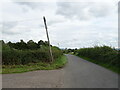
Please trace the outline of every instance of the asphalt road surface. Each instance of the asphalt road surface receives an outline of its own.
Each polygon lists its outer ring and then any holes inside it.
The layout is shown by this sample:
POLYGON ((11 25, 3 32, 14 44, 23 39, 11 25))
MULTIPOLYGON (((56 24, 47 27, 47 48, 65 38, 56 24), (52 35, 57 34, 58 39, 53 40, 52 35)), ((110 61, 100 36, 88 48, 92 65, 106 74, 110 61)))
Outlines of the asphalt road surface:
POLYGON ((118 88, 118 76, 117 74, 102 67, 87 61, 80 58, 76 56, 70 55, 66 55, 68 59, 68 62, 64 68, 56 70, 42 70, 29 72, 17 74, 3 74, 2 77, 2 84, 3 88, 118 88))

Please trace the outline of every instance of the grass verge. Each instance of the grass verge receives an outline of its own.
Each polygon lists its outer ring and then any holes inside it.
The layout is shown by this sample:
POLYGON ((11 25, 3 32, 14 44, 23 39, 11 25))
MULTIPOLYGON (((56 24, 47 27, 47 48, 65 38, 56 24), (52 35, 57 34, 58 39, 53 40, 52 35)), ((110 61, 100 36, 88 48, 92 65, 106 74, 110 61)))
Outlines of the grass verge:
POLYGON ((91 62, 97 64, 110 70, 116 73, 120 74, 120 69, 117 67, 104 63, 98 62, 95 60, 82 56, 75 55, 83 59, 91 62))
POLYGON ((36 63, 32 63, 25 65, 3 65, 2 68, 2 72, 0 72, 0 73, 4 74, 17 73, 21 73, 30 71, 41 70, 50 70, 62 68, 67 62, 67 59, 65 55, 62 56, 56 60, 52 62, 54 63, 51 64, 43 62, 36 63))

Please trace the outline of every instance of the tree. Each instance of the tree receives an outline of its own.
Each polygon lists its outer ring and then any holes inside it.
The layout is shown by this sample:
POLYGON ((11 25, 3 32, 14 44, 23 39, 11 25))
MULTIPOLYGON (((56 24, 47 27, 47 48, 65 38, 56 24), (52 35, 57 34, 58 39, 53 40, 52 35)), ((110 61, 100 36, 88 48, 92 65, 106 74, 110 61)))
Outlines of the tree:
POLYGON ((20 40, 20 49, 27 49, 27 44, 22 40, 20 40))
POLYGON ((33 40, 29 40, 27 43, 28 50, 29 49, 37 49, 38 47, 37 42, 36 44, 33 40))
POLYGON ((6 44, 10 46, 10 48, 12 48, 19 49, 17 48, 16 48, 16 44, 9 41, 9 42, 6 44))
POLYGON ((45 40, 44 45, 47 46, 49 45, 47 40, 46 42, 45 40))
MULTIPOLYGON (((49 46, 48 41, 44 41, 40 40, 39 42, 38 40, 38 47, 47 46, 49 46)), ((51 45, 50 45, 51 47, 53 46, 51 45)))
POLYGON ((38 40, 38 47, 40 47, 44 45, 44 43, 41 39, 39 42, 38 40))
POLYGON ((4 44, 6 43, 2 40, 0 40, 0 44, 4 44))
POLYGON ((21 50, 27 49, 27 44, 22 40, 20 40, 20 42, 13 43, 9 42, 7 44, 12 48, 18 49, 21 50))

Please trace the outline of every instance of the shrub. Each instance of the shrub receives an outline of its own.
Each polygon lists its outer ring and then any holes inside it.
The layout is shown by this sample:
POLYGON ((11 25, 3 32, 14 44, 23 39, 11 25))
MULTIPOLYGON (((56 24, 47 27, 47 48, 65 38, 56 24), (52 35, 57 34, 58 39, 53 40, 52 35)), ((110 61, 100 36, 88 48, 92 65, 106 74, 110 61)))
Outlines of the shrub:
MULTIPOLYGON (((30 49, 20 50, 12 48, 8 45, 7 44, 3 44, 2 53, 2 64, 5 65, 18 65, 22 64, 22 65, 30 63, 44 62, 48 62, 52 60, 51 59, 49 51, 49 47, 47 46, 42 46, 41 48, 37 49, 32 49, 34 50, 30 49)), ((55 60, 62 55, 62 51, 58 48, 56 47, 52 47, 53 54, 54 60, 55 60)))
POLYGON ((116 66, 118 67, 119 58, 118 55, 118 51, 110 47, 106 46, 102 46, 100 47, 96 46, 92 48, 82 48, 78 50, 77 49, 77 54, 78 56, 82 56, 87 57, 96 61, 97 62, 106 64, 116 66))

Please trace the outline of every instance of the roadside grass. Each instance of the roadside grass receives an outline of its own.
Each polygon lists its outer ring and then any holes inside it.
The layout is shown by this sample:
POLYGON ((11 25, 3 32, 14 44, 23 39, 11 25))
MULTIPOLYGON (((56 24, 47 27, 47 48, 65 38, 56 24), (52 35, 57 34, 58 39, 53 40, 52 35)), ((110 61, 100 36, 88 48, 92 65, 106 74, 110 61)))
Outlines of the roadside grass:
POLYGON ((110 70, 116 73, 120 74, 120 69, 119 68, 106 63, 102 63, 92 59, 82 56, 75 55, 83 59, 91 62, 97 64, 110 70))
POLYGON ((58 69, 64 67, 64 66, 67 62, 67 57, 64 55, 60 57, 51 63, 51 64, 43 62, 35 63, 30 63, 26 65, 3 65, 2 68, 2 72, 0 72, 0 73, 4 74, 17 73, 21 73, 30 71, 41 70, 49 70, 58 69))

